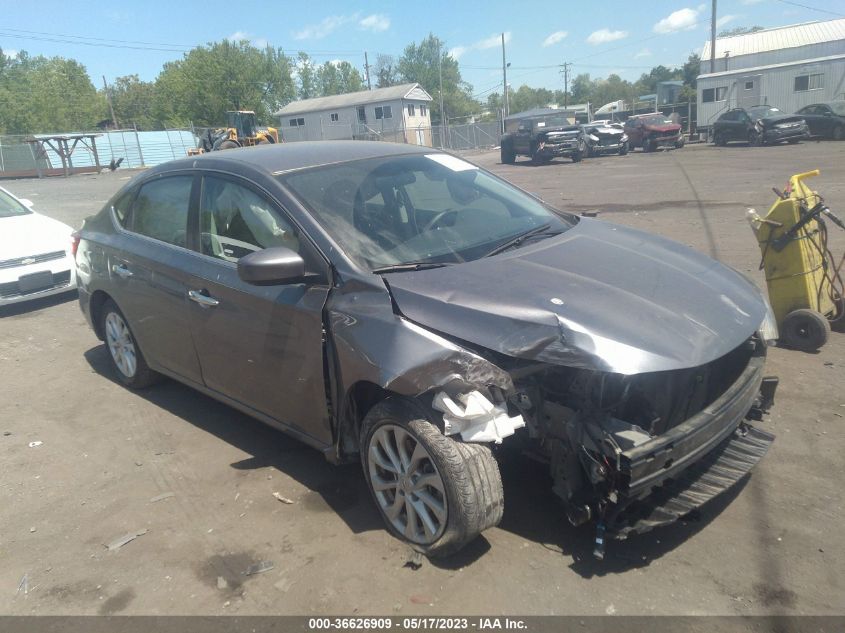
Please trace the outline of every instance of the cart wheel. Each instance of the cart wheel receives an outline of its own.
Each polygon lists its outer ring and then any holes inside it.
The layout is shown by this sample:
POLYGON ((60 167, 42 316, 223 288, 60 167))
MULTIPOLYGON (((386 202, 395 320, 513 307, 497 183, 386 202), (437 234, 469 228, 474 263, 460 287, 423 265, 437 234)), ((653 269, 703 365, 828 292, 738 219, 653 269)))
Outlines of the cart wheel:
POLYGON ((781 330, 782 340, 788 347, 803 351, 814 351, 820 348, 827 342, 831 328, 829 322, 825 316, 813 310, 807 309, 801 309, 790 312, 784 319, 781 330))

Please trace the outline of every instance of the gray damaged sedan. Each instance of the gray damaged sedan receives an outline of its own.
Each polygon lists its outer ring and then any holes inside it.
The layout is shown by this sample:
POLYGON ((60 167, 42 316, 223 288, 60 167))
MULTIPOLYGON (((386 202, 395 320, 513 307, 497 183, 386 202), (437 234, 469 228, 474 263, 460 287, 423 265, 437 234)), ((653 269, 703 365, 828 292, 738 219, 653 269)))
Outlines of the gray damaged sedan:
POLYGON ((501 519, 505 505, 496 454, 510 446, 547 462, 552 486, 573 524, 595 523, 597 556, 603 556, 605 535, 624 536, 676 520, 737 483, 765 453, 774 437, 753 425, 770 407, 778 380, 763 375, 767 344, 778 337, 770 308, 758 289, 742 275, 684 246, 640 231, 563 213, 461 158, 422 147, 366 142, 318 142, 234 150, 169 162, 136 177, 81 228, 76 256, 81 309, 107 347, 117 377, 130 388, 147 387, 164 374, 286 432, 322 451, 333 463, 359 459, 374 500, 390 532, 427 555, 450 555, 501 519))

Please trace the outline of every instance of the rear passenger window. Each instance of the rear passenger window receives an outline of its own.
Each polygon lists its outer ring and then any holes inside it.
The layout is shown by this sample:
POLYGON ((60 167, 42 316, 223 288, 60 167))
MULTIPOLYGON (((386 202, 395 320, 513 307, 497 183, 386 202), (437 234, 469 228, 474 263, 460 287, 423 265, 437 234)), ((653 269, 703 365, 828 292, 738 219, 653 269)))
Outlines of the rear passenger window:
POLYGON ((186 234, 188 213, 193 176, 175 176, 149 182, 141 187, 133 207, 132 230, 139 234, 181 247, 186 247, 186 234))
POLYGON ((124 228, 128 228, 129 226, 131 205, 134 192, 128 192, 122 196, 111 206, 115 217, 119 224, 124 228))

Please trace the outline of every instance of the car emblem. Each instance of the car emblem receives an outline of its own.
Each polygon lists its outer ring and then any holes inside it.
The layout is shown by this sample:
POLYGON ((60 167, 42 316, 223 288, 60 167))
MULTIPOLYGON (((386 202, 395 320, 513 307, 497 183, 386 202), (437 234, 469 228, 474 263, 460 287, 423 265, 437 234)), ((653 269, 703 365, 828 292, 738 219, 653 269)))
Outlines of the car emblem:
POLYGON ((36 258, 29 257, 21 260, 21 264, 23 265, 27 265, 32 264, 36 262, 36 258))

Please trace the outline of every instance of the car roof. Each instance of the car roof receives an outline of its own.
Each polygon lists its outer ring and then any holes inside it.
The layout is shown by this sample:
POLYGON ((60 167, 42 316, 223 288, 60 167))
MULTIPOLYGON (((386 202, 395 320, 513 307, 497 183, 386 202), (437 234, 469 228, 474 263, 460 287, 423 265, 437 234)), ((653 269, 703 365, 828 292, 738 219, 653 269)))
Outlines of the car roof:
POLYGON ((387 157, 409 154, 421 154, 440 153, 440 151, 429 147, 377 141, 345 141, 309 141, 273 144, 209 152, 199 155, 164 163, 150 171, 165 171, 198 167, 221 168, 228 164, 238 164, 258 169, 272 174, 324 165, 342 163, 361 159, 387 157))

